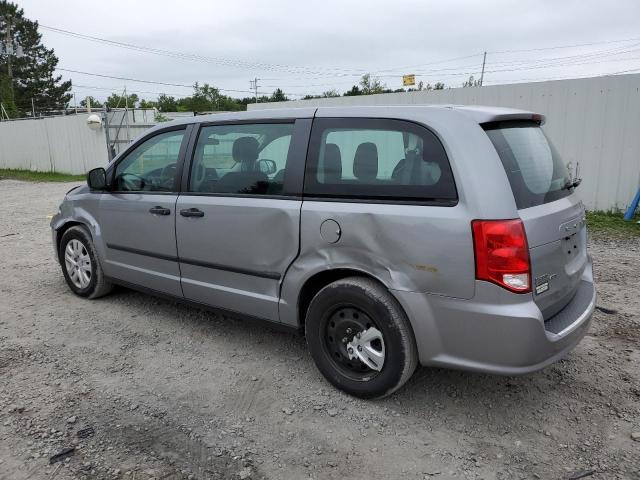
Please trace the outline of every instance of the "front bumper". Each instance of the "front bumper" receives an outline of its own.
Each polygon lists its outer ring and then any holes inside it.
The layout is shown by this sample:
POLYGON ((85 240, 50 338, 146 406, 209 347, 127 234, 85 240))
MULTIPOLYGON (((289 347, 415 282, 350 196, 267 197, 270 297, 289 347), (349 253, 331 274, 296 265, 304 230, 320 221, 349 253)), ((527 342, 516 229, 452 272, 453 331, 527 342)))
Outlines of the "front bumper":
POLYGON ((470 300, 458 299, 410 292, 392 291, 407 313, 414 329, 421 364, 507 375, 523 374, 539 370, 563 357, 577 345, 587 332, 596 303, 596 293, 592 275, 592 266, 590 260, 582 276, 580 286, 572 301, 553 317, 545 321, 540 310, 534 302, 532 295, 516 295, 488 282, 476 281, 476 296, 470 300))
POLYGON ((54 257, 59 264, 60 261, 58 249, 58 231, 61 215, 58 211, 52 218, 50 222, 51 233, 52 237, 52 245, 54 252, 54 257))

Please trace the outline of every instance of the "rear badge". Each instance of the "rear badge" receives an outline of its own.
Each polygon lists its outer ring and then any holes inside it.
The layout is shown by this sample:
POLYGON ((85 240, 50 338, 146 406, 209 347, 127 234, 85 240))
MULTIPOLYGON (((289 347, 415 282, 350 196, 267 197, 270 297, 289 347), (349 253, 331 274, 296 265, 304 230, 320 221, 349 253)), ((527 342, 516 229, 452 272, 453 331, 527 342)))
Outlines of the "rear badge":
POLYGON ((557 276, 557 274, 545 274, 535 278, 535 291, 536 295, 539 295, 550 289, 549 288, 549 284, 551 280, 557 276))
POLYGON ((549 288, 549 283, 547 282, 545 282, 541 284, 536 286, 535 291, 536 289, 536 294, 538 295, 548 290, 549 288))

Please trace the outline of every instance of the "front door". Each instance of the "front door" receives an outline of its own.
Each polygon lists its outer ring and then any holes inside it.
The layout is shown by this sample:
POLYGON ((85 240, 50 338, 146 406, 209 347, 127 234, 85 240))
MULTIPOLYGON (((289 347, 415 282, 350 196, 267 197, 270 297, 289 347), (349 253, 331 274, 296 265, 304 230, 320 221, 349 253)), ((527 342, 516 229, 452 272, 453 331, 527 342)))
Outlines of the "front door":
POLYGON ((118 161, 113 174, 112 191, 104 194, 100 201, 100 227, 105 249, 105 274, 109 277, 164 293, 182 296, 175 238, 175 212, 177 196, 178 173, 186 142, 185 128, 162 132, 145 139, 118 161))
POLYGON ((302 177, 304 166, 304 149, 295 147, 297 132, 303 127, 292 122, 276 123, 259 123, 252 124, 216 125, 204 126, 200 129, 189 174, 188 188, 182 193, 177 202, 176 231, 183 290, 185 298, 236 312, 277 321, 280 285, 286 270, 298 254, 302 177))

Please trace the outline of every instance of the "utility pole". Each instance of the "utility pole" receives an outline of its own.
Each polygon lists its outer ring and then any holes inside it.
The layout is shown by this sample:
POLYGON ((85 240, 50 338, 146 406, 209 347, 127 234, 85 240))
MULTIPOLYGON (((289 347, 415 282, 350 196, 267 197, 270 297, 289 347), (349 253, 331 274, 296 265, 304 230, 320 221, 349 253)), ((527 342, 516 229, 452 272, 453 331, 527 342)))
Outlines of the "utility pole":
POLYGON ((258 103, 258 83, 259 79, 258 78, 254 78, 254 80, 250 80, 250 88, 255 90, 255 103, 258 103))
POLYGON ((487 53, 485 50, 483 58, 482 70, 480 80, 480 86, 483 86, 483 80, 485 69, 486 59, 487 53))
POLYGON ((113 152, 111 143, 110 138, 110 130, 108 114, 108 110, 105 101, 105 105, 103 107, 103 113, 105 132, 105 136, 108 152, 108 159, 110 163, 113 158, 113 152))
POLYGON ((32 118, 35 118, 35 106, 33 96, 31 100, 32 108, 32 118))
POLYGON ((11 23, 11 17, 8 16, 4 18, 6 24, 5 39, 5 49, 7 57, 7 71, 10 82, 10 87, 13 92, 12 73, 12 65, 11 58, 13 54, 13 45, 11 33, 12 24, 11 23))
POLYGON ((13 77, 12 56, 16 56, 18 58, 22 58, 24 55, 24 51, 22 46, 16 42, 15 47, 12 36, 12 16, 1 17, 6 25, 4 42, 0 38, 0 54, 3 53, 7 56, 7 71, 11 93, 13 94, 14 90, 13 83, 13 77))
POLYGON ((127 89, 125 84, 124 91, 125 105, 125 109, 124 113, 126 121, 127 140, 131 142, 130 127, 129 123, 128 106, 128 102, 127 89))

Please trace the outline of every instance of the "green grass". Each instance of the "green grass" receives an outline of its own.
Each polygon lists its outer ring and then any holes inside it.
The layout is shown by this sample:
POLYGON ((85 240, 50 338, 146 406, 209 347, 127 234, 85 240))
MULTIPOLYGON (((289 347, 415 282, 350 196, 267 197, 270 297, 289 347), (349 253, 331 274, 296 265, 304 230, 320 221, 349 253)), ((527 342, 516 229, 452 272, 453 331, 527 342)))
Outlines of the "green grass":
POLYGON ((5 179, 9 179, 39 182, 59 182, 86 181, 86 175, 76 175, 53 172, 37 172, 25 170, 13 169, 0 169, 0 180, 5 179))
POLYGON ((603 234, 601 235, 612 236, 622 238, 631 238, 640 237, 640 224, 636 223, 640 220, 640 215, 636 215, 632 221, 624 221, 623 217, 625 213, 607 212, 587 212, 587 225, 590 233, 596 235, 603 234))

